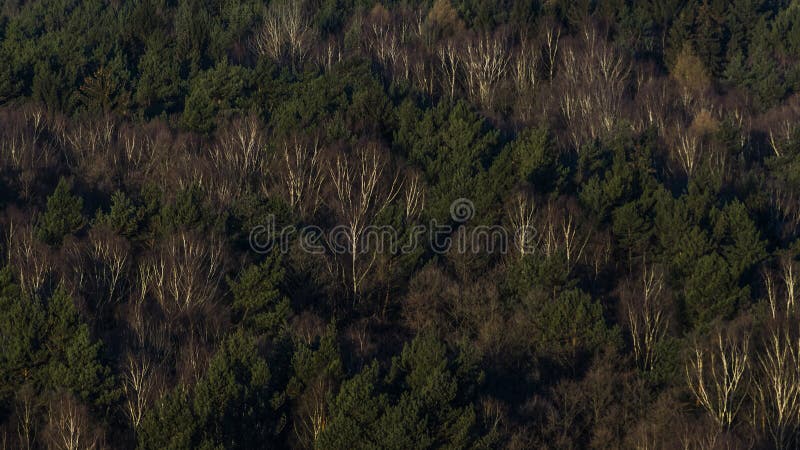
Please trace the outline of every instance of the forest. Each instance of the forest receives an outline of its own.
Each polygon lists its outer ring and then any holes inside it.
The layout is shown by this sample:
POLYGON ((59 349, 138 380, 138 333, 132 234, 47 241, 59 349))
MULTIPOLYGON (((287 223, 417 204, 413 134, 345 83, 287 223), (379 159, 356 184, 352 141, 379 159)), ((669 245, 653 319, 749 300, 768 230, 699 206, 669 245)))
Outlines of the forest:
POLYGON ((737 449, 796 449, 800 444, 800 57, 800 1, 777 0, 0 0, 0 449, 737 449))

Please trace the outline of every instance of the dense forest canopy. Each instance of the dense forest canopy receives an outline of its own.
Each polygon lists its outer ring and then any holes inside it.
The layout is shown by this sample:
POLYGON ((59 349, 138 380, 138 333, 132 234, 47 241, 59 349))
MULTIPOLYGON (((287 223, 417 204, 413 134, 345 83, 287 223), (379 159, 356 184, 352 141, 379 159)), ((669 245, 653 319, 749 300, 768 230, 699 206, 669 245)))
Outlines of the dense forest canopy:
POLYGON ((705 448, 796 448, 800 443, 800 106, 800 2, 785 0, 500 0, 375 1, 371 0, 0 0, 0 449, 473 448, 705 448))

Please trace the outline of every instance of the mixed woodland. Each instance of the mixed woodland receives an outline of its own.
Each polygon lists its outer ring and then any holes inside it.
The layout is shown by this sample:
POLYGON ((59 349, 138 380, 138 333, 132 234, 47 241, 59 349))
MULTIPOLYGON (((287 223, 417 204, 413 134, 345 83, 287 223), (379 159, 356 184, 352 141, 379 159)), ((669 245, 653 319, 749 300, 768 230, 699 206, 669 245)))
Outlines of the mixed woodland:
POLYGON ((800 446, 800 5, 791 0, 130 0, 0 0, 0 449, 496 449, 788 449, 800 446), (465 248, 374 249, 363 241, 368 227, 388 227, 405 238, 428 223, 449 225, 454 240, 484 226, 508 230, 504 252, 481 240, 465 248), (271 223, 278 229, 344 230, 345 252, 323 241, 323 252, 309 252, 295 233, 281 247, 253 248, 253 231, 271 223), (468 221, 455 221, 450 206, 459 198, 475 209, 468 221))

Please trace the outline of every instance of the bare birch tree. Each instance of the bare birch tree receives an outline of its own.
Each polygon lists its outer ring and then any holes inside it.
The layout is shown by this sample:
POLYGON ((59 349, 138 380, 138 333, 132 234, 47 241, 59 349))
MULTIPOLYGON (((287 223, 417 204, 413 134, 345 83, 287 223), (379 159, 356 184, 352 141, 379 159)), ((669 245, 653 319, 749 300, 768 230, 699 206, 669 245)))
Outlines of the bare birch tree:
POLYGON ((785 289, 785 307, 787 312, 791 314, 795 312, 798 294, 796 291, 798 280, 797 265, 791 258, 783 258, 781 261, 781 274, 785 289))
POLYGON ((261 174, 266 157, 265 140, 259 119, 254 114, 246 117, 238 118, 232 122, 220 132, 216 143, 211 147, 210 159, 214 165, 230 176, 234 176, 239 182, 244 182, 257 175, 261 174))
POLYGON ((30 385, 26 385, 17 391, 15 401, 15 413, 17 421, 17 442, 20 448, 24 450, 30 450, 35 448, 35 439, 36 435, 37 409, 36 399, 33 390, 30 385))
POLYGON ((178 376, 181 382, 186 383, 190 385, 196 383, 204 374, 211 356, 211 350, 209 347, 209 336, 204 331, 206 330, 192 328, 179 349, 179 356, 177 364, 178 376))
POLYGON ((425 201, 425 190, 423 186, 423 183, 419 174, 413 174, 406 177, 406 181, 404 189, 404 207, 405 217, 408 221, 417 218, 424 209, 425 201))
POLYGON ((454 98, 457 82, 460 75, 460 69, 461 63, 459 50, 453 41, 447 41, 439 46, 437 50, 437 55, 441 76, 442 91, 447 94, 450 98, 454 98))
POLYGON ((768 131, 768 141, 775 156, 781 158, 785 153, 786 147, 791 144, 792 139, 795 133, 795 127, 793 122, 787 119, 778 122, 778 123, 770 127, 768 131))
POLYGON ((328 40, 313 47, 311 51, 311 56, 315 65, 322 70, 326 72, 330 71, 334 65, 342 61, 343 55, 343 44, 338 36, 330 36, 328 40))
POLYGON ((533 253, 538 244, 537 239, 537 231, 535 227, 535 203, 532 197, 523 193, 520 193, 515 196, 507 210, 508 219, 511 226, 511 235, 513 247, 519 252, 519 258, 522 259, 527 255, 533 253))
POLYGON ((554 79, 558 59, 559 45, 561 34, 561 28, 557 25, 547 26, 544 36, 545 51, 548 73, 550 82, 554 79))
POLYGON ((48 448, 62 450, 91 450, 99 447, 100 441, 99 437, 91 427, 87 409, 75 399, 66 394, 61 394, 51 401, 48 407, 46 435, 48 448))
POLYGON ((402 34, 397 32, 391 13, 378 3, 371 11, 364 24, 363 34, 365 39, 365 46, 385 69, 391 73, 398 66, 401 58, 402 48, 402 34))
POLYGON ((322 153, 316 140, 312 143, 296 136, 283 142, 281 151, 276 157, 276 163, 279 183, 290 206, 305 217, 315 213, 321 201, 321 188, 324 183, 326 175, 323 165, 322 153))
POLYGON ((31 108, 22 110, 21 115, 15 107, 13 111, 6 112, 0 120, 4 124, 0 129, 0 165, 14 169, 15 177, 19 183, 22 197, 26 199, 30 197, 38 172, 54 165, 58 158, 57 149, 42 137, 46 130, 53 129, 52 123, 41 108, 31 108))
POLYGON ((385 208, 394 201, 399 193, 402 182, 397 174, 393 175, 388 174, 388 162, 373 144, 366 148, 356 151, 352 161, 340 155, 330 164, 329 171, 334 190, 334 194, 330 206, 338 215, 343 224, 345 233, 339 237, 344 241, 333 244, 335 254, 342 251, 347 254, 348 260, 342 271, 347 289, 352 293, 355 300, 359 296, 362 284, 372 268, 377 257, 376 249, 365 249, 363 239, 368 228, 385 208), (347 248, 336 248, 343 245, 347 248))
POLYGON ((124 239, 102 228, 95 227, 89 232, 90 247, 89 251, 93 265, 92 269, 93 285, 97 294, 97 308, 102 309, 105 305, 117 303, 125 296, 124 286, 129 260, 129 245, 124 239))
POLYGON ((12 221, 7 230, 7 239, 10 245, 9 252, 9 259, 17 270, 18 279, 20 286, 27 295, 34 296, 44 287, 54 269, 52 258, 49 248, 37 239, 32 225, 15 225, 12 221))
POLYGON ((680 167, 687 176, 691 177, 694 173, 700 161, 702 147, 697 136, 694 134, 693 130, 679 124, 674 125, 673 140, 671 147, 673 157, 678 163, 680 167))
POLYGON ((202 239, 185 232, 181 232, 171 238, 149 262, 149 288, 161 307, 169 316, 191 311, 215 301, 218 285, 222 272, 222 245, 215 239, 202 239))
POLYGON ((662 295, 664 282, 663 274, 651 266, 643 264, 641 278, 637 286, 633 288, 633 292, 625 295, 625 304, 627 311, 627 316, 635 358, 644 370, 652 370, 658 358, 657 347, 664 337, 668 326, 668 318, 664 307, 662 295))
POLYGON ((302 64, 308 53, 312 40, 312 30, 310 20, 306 12, 305 2, 301 0, 277 0, 270 3, 266 11, 262 24, 251 40, 251 47, 258 56, 266 55, 276 60, 281 60, 285 54, 293 63, 302 64))
POLYGON ((776 221, 784 223, 788 228, 788 232, 792 232, 800 227, 800 196, 795 188, 786 184, 787 183, 779 181, 771 183, 771 188, 770 197, 775 207, 777 213, 776 221))
POLYGON ((152 362, 146 357, 137 357, 133 355, 128 355, 123 371, 122 382, 123 391, 125 399, 124 404, 124 411, 129 420, 134 431, 138 430, 141 423, 151 403, 153 395, 155 394, 155 386, 153 373, 154 369, 152 362))
POLYGON ((466 75, 466 87, 471 98, 483 107, 491 108, 494 98, 494 92, 497 85, 505 76, 508 69, 510 58, 506 43, 500 36, 484 34, 467 41, 463 48, 461 59, 466 75))
MULTIPOLYGON (((126 168, 135 173, 140 173, 145 176, 151 173, 154 167, 156 160, 156 146, 152 137, 138 129, 131 126, 121 127, 118 133, 118 139, 122 148, 122 160, 126 168)), ((134 174, 126 174, 130 176, 134 174)))
POLYGON ((517 94, 517 100, 519 105, 519 109, 523 120, 530 120, 534 109, 535 100, 539 83, 540 55, 535 47, 531 42, 523 41, 515 53, 513 59, 512 75, 517 94))
POLYGON ((436 74, 437 74, 436 66, 425 58, 419 57, 411 64, 412 72, 412 79, 417 89, 429 96, 433 96, 435 91, 436 83, 439 78, 436 74))
POLYGON ((763 343, 763 347, 758 355, 759 373, 755 380, 755 395, 757 420, 758 424, 764 427, 772 438, 775 448, 781 449, 791 448, 792 441, 800 421, 800 339, 793 338, 786 330, 774 329, 768 334, 763 343))
POLYGON ((325 430, 328 421, 327 398, 333 388, 331 381, 327 376, 320 376, 313 380, 307 387, 300 400, 298 407, 300 418, 294 426, 294 430, 299 439, 309 445, 312 449, 321 433, 325 430))
POLYGON ((766 269, 762 271, 762 276, 766 292, 769 308, 773 319, 786 315, 791 315, 795 313, 798 296, 798 283, 800 280, 800 275, 797 270, 797 264, 789 257, 782 257, 779 261, 779 265, 777 277, 771 270, 766 269), (780 279, 776 282, 776 278, 780 279))
POLYGON ((561 102, 562 114, 566 120, 573 146, 578 150, 586 140, 596 139, 612 131, 618 122, 622 101, 631 67, 630 62, 621 51, 605 41, 594 28, 586 26, 583 30, 580 41, 563 49, 561 53, 561 64, 564 86, 564 90, 561 102))
POLYGON ((745 397, 744 393, 749 363, 748 346, 750 340, 746 337, 738 341, 728 338, 723 338, 722 334, 718 332, 715 342, 715 346, 707 350, 696 345, 692 356, 684 368, 689 388, 697 401, 721 429, 728 429, 733 423, 745 397))
POLYGON ((117 131, 117 123, 108 115, 100 120, 94 120, 87 123, 79 123, 74 126, 66 127, 63 132, 63 139, 66 144, 63 149, 64 159, 70 169, 90 179, 108 176, 110 171, 117 170, 122 155, 116 145, 117 131))
POLYGON ((553 256, 559 252, 563 251, 568 263, 572 263, 580 257, 588 241, 588 236, 582 243, 577 234, 578 226, 572 213, 568 210, 561 212, 557 211, 555 202, 548 202, 547 208, 543 217, 543 222, 540 227, 542 235, 540 250, 545 256, 549 257, 553 256))
POLYGON ((127 312, 124 316, 134 334, 136 345, 140 348, 144 348, 148 337, 148 325, 152 325, 146 319, 145 315, 148 296, 152 289, 151 282, 155 281, 155 265, 150 261, 143 259, 138 262, 135 276, 132 277, 127 306, 127 312))

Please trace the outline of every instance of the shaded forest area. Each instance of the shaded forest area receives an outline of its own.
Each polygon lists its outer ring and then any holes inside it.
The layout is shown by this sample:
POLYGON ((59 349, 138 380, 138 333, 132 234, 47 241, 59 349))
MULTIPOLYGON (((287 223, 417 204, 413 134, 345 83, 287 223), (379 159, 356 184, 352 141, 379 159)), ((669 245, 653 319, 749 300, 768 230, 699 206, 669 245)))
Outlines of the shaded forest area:
POLYGON ((0 0, 0 449, 466 448, 553 449, 797 448, 800 443, 800 126, 800 3, 786 0, 433 1, 309 0, 0 0), (513 241, 505 253, 477 244, 469 249, 378 251, 363 242, 369 227, 389 227, 408 239, 418 225, 451 224, 454 239, 480 227, 503 226, 513 241), (345 251, 307 252, 295 236, 285 251, 252 249, 252 230, 270 224, 344 231, 345 251), (467 198, 475 212, 467 222, 454 221, 452 204, 467 198))

